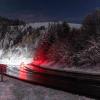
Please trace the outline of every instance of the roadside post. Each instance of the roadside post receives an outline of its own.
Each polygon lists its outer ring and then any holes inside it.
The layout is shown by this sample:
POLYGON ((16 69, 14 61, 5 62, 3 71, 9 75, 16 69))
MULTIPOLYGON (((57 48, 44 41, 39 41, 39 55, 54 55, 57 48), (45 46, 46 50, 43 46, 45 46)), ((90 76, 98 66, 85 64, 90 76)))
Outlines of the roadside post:
POLYGON ((3 82, 4 80, 4 74, 6 71, 6 65, 2 64, 0 64, 0 71, 1 77, 0 81, 3 82))

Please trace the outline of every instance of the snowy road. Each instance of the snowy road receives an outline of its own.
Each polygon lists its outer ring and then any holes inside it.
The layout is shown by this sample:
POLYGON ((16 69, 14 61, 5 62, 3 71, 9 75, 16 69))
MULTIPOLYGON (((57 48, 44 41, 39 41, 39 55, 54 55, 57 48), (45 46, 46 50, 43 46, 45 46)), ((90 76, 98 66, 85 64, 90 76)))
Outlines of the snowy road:
POLYGON ((72 94, 65 92, 52 89, 48 88, 47 88, 40 86, 35 85, 26 83, 15 79, 10 78, 5 76, 4 78, 4 82, 1 82, 0 85, 0 100, 94 100, 96 99, 91 99, 86 97, 72 94))
POLYGON ((34 65, 28 67, 30 67, 29 69, 23 66, 18 67, 14 66, 8 66, 6 71, 6 75, 7 75, 14 78, 18 78, 18 79, 30 82, 33 84, 35 83, 41 85, 52 88, 57 89, 58 89, 77 94, 84 95, 91 97, 97 97, 95 98, 99 97, 100 99, 100 94, 99 96, 100 90, 100 77, 95 77, 94 75, 90 75, 81 73, 77 73, 69 72, 69 73, 51 70, 50 70, 36 66, 32 66, 34 65))

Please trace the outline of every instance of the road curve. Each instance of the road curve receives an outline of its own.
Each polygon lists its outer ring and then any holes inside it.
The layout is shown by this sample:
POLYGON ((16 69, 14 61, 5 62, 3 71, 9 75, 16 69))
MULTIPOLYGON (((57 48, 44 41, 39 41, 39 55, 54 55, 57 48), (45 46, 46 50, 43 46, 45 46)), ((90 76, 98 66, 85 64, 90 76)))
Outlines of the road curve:
POLYGON ((33 84, 37 84, 45 86, 51 88, 58 89, 69 92, 76 94, 82 95, 95 98, 99 98, 100 100, 100 75, 95 75, 83 73, 75 72, 70 72, 60 71, 44 68, 41 67, 33 64, 30 66, 34 66, 32 68, 26 67, 25 68, 21 70, 17 70, 16 68, 16 70, 8 69, 8 72, 5 72, 4 74, 11 77, 19 79, 24 81, 29 82, 33 84))

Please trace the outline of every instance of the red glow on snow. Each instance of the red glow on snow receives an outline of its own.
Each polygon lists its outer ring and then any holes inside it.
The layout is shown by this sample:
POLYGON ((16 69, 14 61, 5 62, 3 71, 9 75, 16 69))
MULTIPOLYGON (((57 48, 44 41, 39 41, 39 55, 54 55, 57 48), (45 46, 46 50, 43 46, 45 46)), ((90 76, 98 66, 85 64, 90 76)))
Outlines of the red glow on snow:
POLYGON ((36 65, 40 65, 44 63, 46 61, 40 60, 36 60, 32 62, 32 63, 36 65))
POLYGON ((41 43, 35 54, 35 57, 32 63, 37 64, 35 65, 40 65, 45 63, 47 58, 46 55, 46 50, 47 52, 46 48, 48 48, 48 47, 47 43, 43 42, 45 43, 41 43))
POLYGON ((45 71, 41 69, 43 68, 40 68, 42 65, 46 65, 47 63, 45 55, 44 50, 39 49, 35 56, 37 57, 34 59, 33 60, 30 64, 27 64, 21 63, 20 67, 19 78, 22 79, 28 79, 28 72, 22 72, 25 71, 25 67, 29 68, 30 69, 34 71, 32 72, 36 71, 39 72, 43 72, 45 71), (40 67, 38 67, 39 65, 40 67))
POLYGON ((22 79, 27 79, 27 73, 25 71, 25 67, 24 63, 21 63, 19 73, 19 78, 22 79))

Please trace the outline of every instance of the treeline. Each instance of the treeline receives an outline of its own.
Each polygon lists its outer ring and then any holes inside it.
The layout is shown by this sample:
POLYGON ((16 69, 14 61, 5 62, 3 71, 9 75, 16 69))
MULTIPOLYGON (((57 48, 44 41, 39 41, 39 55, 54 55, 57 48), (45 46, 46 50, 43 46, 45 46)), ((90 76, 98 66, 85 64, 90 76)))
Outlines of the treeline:
MULTIPOLYGON (((99 9, 92 13, 91 13, 84 18, 81 28, 78 29, 74 28, 70 28, 69 24, 67 22, 50 24, 46 30, 44 27, 43 27, 36 29, 29 27, 27 29, 23 30, 24 29, 18 30, 11 30, 8 32, 7 30, 5 33, 3 32, 0 33, 0 47, 6 49, 10 47, 19 46, 25 47, 26 45, 30 50, 31 53, 33 49, 34 51, 34 45, 38 39, 38 47, 36 47, 35 60, 39 60, 43 62, 45 62, 44 61, 57 63, 63 66, 74 66, 91 65, 95 65, 99 63, 100 63, 100 11, 99 9)), ((0 18, 0 23, 2 23, 4 25, 4 29, 6 25, 19 25, 24 24, 24 22, 16 21, 17 20, 12 21, 8 19, 4 19, 0 18), (2 22, 1 20, 2 19, 2 22)))
POLYGON ((10 19, 0 16, 0 25, 5 25, 10 26, 21 25, 25 24, 25 22, 21 20, 17 19, 13 20, 14 19, 10 19))
POLYGON ((76 28, 71 29, 67 23, 67 22, 60 23, 56 23, 51 25, 49 25, 48 30, 46 34, 45 33, 43 37, 40 41, 40 42, 36 55, 36 59, 41 60, 41 59, 45 61, 53 61, 58 63, 64 65, 64 64, 70 66, 74 65, 78 66, 85 65, 83 64, 92 65, 90 64, 97 65, 95 64, 100 63, 100 11, 99 9, 94 12, 86 16, 82 23, 82 27, 79 29, 74 29, 76 28))

